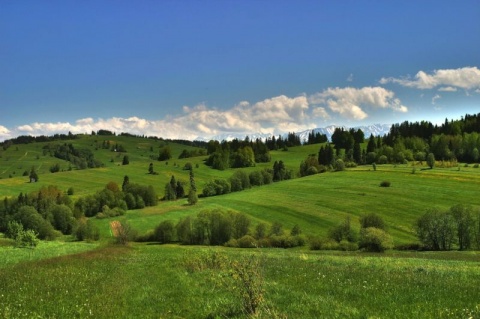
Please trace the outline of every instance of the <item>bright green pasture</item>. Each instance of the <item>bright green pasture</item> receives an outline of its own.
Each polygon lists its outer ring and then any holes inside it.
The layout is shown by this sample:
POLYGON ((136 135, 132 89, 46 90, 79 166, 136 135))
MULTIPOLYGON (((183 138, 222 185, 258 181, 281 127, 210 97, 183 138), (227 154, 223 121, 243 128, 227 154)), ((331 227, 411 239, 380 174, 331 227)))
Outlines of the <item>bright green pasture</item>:
POLYGON ((35 261, 55 257, 92 250, 98 247, 98 243, 74 242, 48 241, 40 241, 37 247, 33 249, 29 248, 15 248, 13 245, 13 240, 5 239, 0 239, 0 268, 10 265, 25 261, 35 261))
MULTIPOLYGON (((43 146, 49 143, 37 143, 14 145, 6 150, 0 150, 0 197, 7 196, 18 196, 19 192, 28 193, 34 191, 45 185, 56 185, 60 188, 66 190, 70 187, 74 188, 76 196, 91 194, 102 188, 111 181, 121 184, 125 175, 129 176, 131 182, 154 186, 158 193, 163 195, 165 185, 173 175, 179 180, 189 183, 189 172, 183 169, 186 163, 191 163, 194 168, 196 183, 200 191, 205 183, 216 178, 227 179, 234 173, 233 169, 222 171, 212 169, 204 164, 205 156, 182 159, 177 159, 184 149, 191 150, 196 148, 174 143, 167 143, 172 151, 172 159, 160 162, 156 160, 152 160, 150 156, 157 156, 161 147, 167 145, 165 141, 121 136, 93 136, 87 135, 74 140, 51 142, 55 143, 72 143, 75 148, 90 148, 94 153, 96 158, 106 165, 102 168, 83 170, 77 170, 67 171, 71 163, 43 154, 43 146), (111 145, 120 144, 126 148, 127 153, 117 153, 110 150, 101 148, 103 141, 110 141, 111 145), (39 176, 39 183, 29 183, 29 178, 22 175, 25 170, 29 171, 34 166, 39 176), (50 173, 49 168, 58 162, 63 172, 50 173), (154 163, 154 169, 159 175, 152 175, 148 174, 149 163, 154 163), (124 154, 129 157, 130 165, 121 165, 124 154)), ((254 167, 244 169, 248 172, 265 168, 272 168, 275 160, 283 160, 288 168, 297 173, 301 161, 309 154, 317 153, 321 145, 310 145, 299 147, 293 147, 286 151, 271 151, 272 162, 258 164, 254 167)))
POLYGON ((480 259, 477 253, 455 253, 465 254, 465 258, 444 260, 445 253, 425 256, 421 253, 399 253, 395 256, 388 255, 376 256, 360 253, 335 253, 272 249, 250 250, 162 245, 137 244, 130 247, 107 247, 75 255, 65 256, 34 262, 22 262, 4 267, 0 273, 0 317, 5 318, 203 318, 245 317, 238 311, 241 301, 233 295, 234 289, 221 284, 222 280, 219 271, 207 269, 191 272, 184 264, 199 254, 208 255, 215 252, 230 259, 236 259, 248 254, 255 254, 262 262, 264 298, 259 314, 261 318, 475 318, 480 315, 480 291, 477 286, 480 281, 480 259))
MULTIPOLYGON (((352 226, 359 228, 358 218, 364 214, 375 213, 381 216, 386 222, 395 244, 413 243, 417 241, 413 227, 416 219, 428 209, 432 207, 447 209, 456 204, 466 204, 479 208, 478 191, 480 187, 480 169, 461 170, 451 169, 418 170, 413 175, 409 166, 398 166, 387 165, 379 166, 375 172, 367 166, 341 172, 332 172, 286 181, 226 195, 206 198, 201 198, 197 206, 188 206, 185 199, 172 202, 160 202, 158 206, 142 210, 130 211, 120 220, 126 220, 141 233, 151 230, 163 220, 169 219, 175 221, 187 215, 195 214, 204 209, 218 208, 235 210, 250 215, 255 225, 259 222, 272 223, 278 220, 288 231, 297 223, 306 235, 318 235, 325 236, 330 228, 344 221, 347 216, 352 217, 352 226), (378 186, 384 180, 391 181, 391 186, 387 188, 378 186)), ((95 220, 104 234, 108 234, 108 220, 95 220)))

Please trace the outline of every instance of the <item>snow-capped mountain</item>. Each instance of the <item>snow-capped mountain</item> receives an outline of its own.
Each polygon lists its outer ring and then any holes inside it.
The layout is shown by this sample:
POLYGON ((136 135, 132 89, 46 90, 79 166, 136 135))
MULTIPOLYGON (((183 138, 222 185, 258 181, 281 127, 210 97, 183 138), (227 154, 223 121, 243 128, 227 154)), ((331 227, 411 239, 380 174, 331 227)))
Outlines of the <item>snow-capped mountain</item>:
MULTIPOLYGON (((254 140, 258 138, 264 140, 272 136, 271 134, 259 133, 250 134, 240 133, 225 133, 214 136, 210 138, 198 137, 194 140, 203 141, 215 140, 220 141, 230 141, 234 139, 244 140, 247 135, 251 139, 249 140, 254 140)), ((386 134, 390 131, 391 124, 372 124, 374 125, 352 127, 355 129, 361 129, 364 133, 366 139, 372 134, 375 136, 382 136, 386 134)), ((345 126, 339 126, 332 125, 322 128, 316 128, 303 131, 295 133, 301 138, 299 139, 303 142, 308 140, 308 135, 313 131, 316 133, 325 134, 330 141, 331 137, 337 127, 342 128, 346 130, 351 129, 345 126)), ((287 137, 288 134, 283 134, 282 137, 287 137)))
MULTIPOLYGON (((352 127, 357 130, 360 129, 363 131, 365 138, 367 138, 372 134, 375 136, 382 136, 386 134, 390 131, 391 125, 389 124, 374 124, 367 126, 362 126, 352 127)), ((345 126, 339 126, 332 125, 322 128, 317 128, 313 129, 315 133, 325 134, 330 141, 332 136, 336 128, 342 128, 346 130, 351 129, 345 126)), ((301 142, 308 141, 308 135, 312 132, 312 129, 309 130, 307 130, 300 132, 295 133, 300 137, 301 142)))

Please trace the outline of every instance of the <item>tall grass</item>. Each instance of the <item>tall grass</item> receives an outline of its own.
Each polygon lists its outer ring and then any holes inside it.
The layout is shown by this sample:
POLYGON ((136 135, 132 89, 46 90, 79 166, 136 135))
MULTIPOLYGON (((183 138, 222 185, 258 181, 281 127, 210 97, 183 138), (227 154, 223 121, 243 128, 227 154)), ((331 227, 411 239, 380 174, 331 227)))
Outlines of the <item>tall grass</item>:
MULTIPOLYGON (((107 247, 94 251, 35 262, 24 262, 4 267, 0 275, 0 316, 4 318, 27 318, 38 317, 61 318, 183 318, 246 317, 243 313, 237 311, 242 301, 235 297, 230 288, 220 284, 216 278, 219 274, 217 270, 205 268, 192 272, 185 267, 185 259, 200 253, 208 254, 213 251, 217 254, 234 261, 259 252, 239 249, 188 247, 172 245, 142 245, 130 247, 107 247)), ((296 318, 446 318, 477 317, 480 313, 480 291, 477 286, 480 279, 479 255, 467 254, 465 260, 446 260, 436 259, 440 254, 430 255, 428 260, 417 254, 407 253, 381 257, 357 253, 335 253, 276 250, 260 250, 262 258, 264 292, 262 302, 265 306, 258 311, 257 316, 261 318, 281 317, 296 318)))

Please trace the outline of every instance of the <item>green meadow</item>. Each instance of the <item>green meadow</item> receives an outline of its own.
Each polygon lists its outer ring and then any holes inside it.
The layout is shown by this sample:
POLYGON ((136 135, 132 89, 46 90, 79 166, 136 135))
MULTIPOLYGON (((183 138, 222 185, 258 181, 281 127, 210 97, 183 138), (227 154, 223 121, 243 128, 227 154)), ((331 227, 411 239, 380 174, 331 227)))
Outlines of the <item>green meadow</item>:
MULTIPOLYGON (((291 249, 252 249, 132 243, 127 247, 113 246, 109 223, 113 220, 127 221, 140 235, 151 231, 163 220, 177 221, 182 217, 194 215, 203 210, 217 208, 242 212, 248 215, 254 224, 280 222, 287 231, 297 224, 305 236, 326 236, 329 229, 350 217, 354 228, 359 228, 358 217, 374 212, 383 218, 396 245, 418 243, 413 226, 416 219, 428 209, 434 207, 444 210, 456 204, 467 204, 479 210, 480 170, 472 165, 429 169, 424 165, 410 163, 402 165, 359 166, 340 172, 331 172, 270 184, 231 194, 200 199, 197 205, 189 206, 186 199, 167 202, 162 201, 155 207, 129 211, 123 216, 112 219, 91 219, 100 228, 101 240, 93 243, 73 242, 68 236, 52 242, 42 242, 35 249, 13 248, 12 241, 0 237, 0 318, 241 318, 250 317, 242 310, 241 285, 227 267, 201 266, 203 261, 216 258, 226 265, 252 257, 258 262, 250 274, 256 274, 262 290, 258 293, 261 300, 256 316, 263 318, 478 318, 480 314, 480 254, 474 251, 420 252, 391 250, 383 254, 331 251, 311 251, 306 247, 291 249), (381 181, 390 181, 391 187, 380 187, 381 181)), ((228 179, 235 170, 217 171, 204 165, 205 156, 178 160, 181 150, 193 148, 169 142, 174 157, 167 162, 152 160, 166 141, 120 136, 85 136, 70 142, 76 147, 90 148, 106 167, 84 170, 68 170, 70 164, 43 153, 44 142, 14 146, 0 152, 0 198, 38 190, 41 186, 56 185, 61 189, 75 188, 73 199, 101 190, 110 180, 120 184, 126 174, 132 182, 154 186, 159 196, 163 197, 165 185, 173 174, 179 180, 188 181, 188 171, 183 169, 185 163, 192 163, 198 189, 214 178, 228 179), (97 147, 106 139, 126 147, 128 153, 119 153, 97 147), (23 172, 33 167, 38 171, 40 180, 30 184, 23 172), (63 172, 50 173, 48 168, 58 162, 63 172), (148 174, 149 163, 153 163, 158 176, 148 174), (130 164, 121 166, 123 155, 128 155, 130 164)), ((272 161, 244 170, 248 172, 272 166, 275 160, 283 160, 288 168, 297 173, 302 159, 318 152, 320 145, 309 145, 271 152, 272 161)))

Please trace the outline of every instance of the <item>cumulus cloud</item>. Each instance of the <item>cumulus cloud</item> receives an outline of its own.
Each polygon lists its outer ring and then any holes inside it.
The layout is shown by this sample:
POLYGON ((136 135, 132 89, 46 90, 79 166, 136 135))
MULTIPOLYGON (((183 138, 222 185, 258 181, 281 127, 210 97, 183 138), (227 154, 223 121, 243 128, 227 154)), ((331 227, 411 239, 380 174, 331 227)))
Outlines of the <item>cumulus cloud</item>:
MULTIPOLYGON (((316 107, 312 109, 309 104, 307 97, 303 95, 293 98, 282 95, 260 101, 252 104, 246 101, 241 102, 229 109, 225 110, 210 108, 202 103, 195 106, 184 106, 180 115, 158 120, 149 120, 133 116, 128 118, 115 117, 104 119, 83 118, 72 123, 68 122, 46 123, 31 123, 19 126, 13 129, 14 136, 29 134, 34 135, 47 135, 70 132, 74 134, 83 133, 89 134, 93 131, 104 129, 118 133, 125 132, 138 135, 157 136, 168 138, 194 139, 198 137, 210 138, 214 136, 226 133, 245 135, 256 133, 273 134, 282 134, 286 132, 306 130, 316 126, 314 119, 329 117, 325 109, 316 107)), ((0 126, 0 139, 10 138, 11 132, 0 126)))
POLYGON ((439 86, 451 88, 459 88, 467 90, 480 88, 480 70, 476 67, 465 67, 463 68, 434 70, 432 74, 428 74, 422 70, 418 72, 413 79, 409 76, 401 78, 396 78, 392 77, 386 78, 382 78, 380 81, 381 84, 394 83, 407 87, 422 89, 431 89, 439 86))
POLYGON ((126 132, 137 135, 156 136, 174 139, 212 138, 223 134, 246 135, 258 133, 274 135, 301 131, 317 127, 318 120, 330 119, 332 113, 337 113, 347 118, 362 120, 368 116, 367 111, 371 108, 391 109, 397 111, 406 112, 407 108, 401 104, 400 100, 394 97, 394 93, 379 87, 366 87, 359 89, 347 87, 348 88, 331 88, 309 96, 303 95, 292 97, 281 95, 253 103, 242 101, 228 109, 220 109, 209 107, 203 103, 193 106, 183 106, 181 114, 157 120, 148 120, 134 116, 126 118, 114 117, 105 119, 101 118, 94 119, 90 117, 79 119, 74 122, 31 123, 15 127, 10 131, 0 126, 0 140, 15 136, 28 134, 33 135, 49 135, 70 132, 74 134, 95 132, 101 129, 113 131, 117 133, 126 132))
POLYGON ((9 130, 5 127, 1 125, 0 126, 0 140, 7 139, 10 137, 10 132, 11 134, 10 130, 9 130))
POLYGON ((457 90, 457 88, 453 87, 442 87, 438 89, 438 91, 445 92, 456 92, 457 90))
POLYGON ((326 105, 333 112, 338 113, 344 117, 356 120, 362 120, 369 116, 364 109, 365 107, 382 108, 384 109, 389 108, 395 111, 403 112, 407 112, 408 108, 406 106, 402 105, 400 100, 396 98, 394 92, 385 89, 381 87, 364 87, 359 89, 351 87, 341 88, 335 87, 337 88, 329 88, 322 92, 314 94, 310 98, 310 103, 317 105, 326 105))

